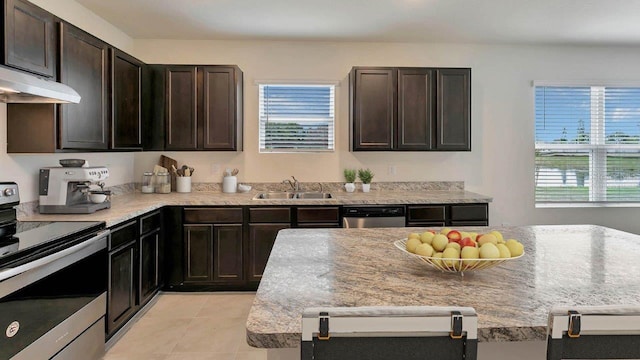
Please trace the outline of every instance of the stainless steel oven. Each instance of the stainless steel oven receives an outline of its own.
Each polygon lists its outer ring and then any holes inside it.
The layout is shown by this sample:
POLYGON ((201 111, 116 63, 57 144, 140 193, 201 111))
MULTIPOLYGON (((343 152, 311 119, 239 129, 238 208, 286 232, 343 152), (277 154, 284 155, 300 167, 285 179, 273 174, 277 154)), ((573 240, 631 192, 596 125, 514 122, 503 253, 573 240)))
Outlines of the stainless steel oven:
POLYGON ((54 222, 21 232, 21 224, 17 223, 16 233, 0 238, 0 359, 100 359, 104 354, 107 272, 107 241, 109 233, 101 222, 54 222))

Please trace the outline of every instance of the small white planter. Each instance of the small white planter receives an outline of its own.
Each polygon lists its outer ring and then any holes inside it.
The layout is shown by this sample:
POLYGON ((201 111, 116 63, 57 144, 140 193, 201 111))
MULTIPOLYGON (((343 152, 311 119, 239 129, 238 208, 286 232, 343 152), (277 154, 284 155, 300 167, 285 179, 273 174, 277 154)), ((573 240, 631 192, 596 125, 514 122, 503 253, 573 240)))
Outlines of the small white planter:
POLYGON ((364 184, 363 182, 362 187, 362 191, 365 192, 370 192, 370 185, 372 184, 364 184))
POLYGON ((352 193, 353 192, 354 192, 356 187, 354 183, 345 183, 344 187, 345 187, 346 192, 352 193))

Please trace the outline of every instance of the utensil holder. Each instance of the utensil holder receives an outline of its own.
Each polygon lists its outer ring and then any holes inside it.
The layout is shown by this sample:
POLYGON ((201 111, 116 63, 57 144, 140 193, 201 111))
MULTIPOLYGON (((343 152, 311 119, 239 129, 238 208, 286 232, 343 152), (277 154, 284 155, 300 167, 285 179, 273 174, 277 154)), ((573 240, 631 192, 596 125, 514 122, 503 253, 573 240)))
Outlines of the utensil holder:
POLYGON ((237 189, 237 177, 235 176, 225 176, 223 179, 223 186, 222 191, 225 193, 236 193, 237 189))
POLYGON ((187 193, 191 192, 191 177, 189 176, 178 176, 180 177, 176 177, 176 191, 179 193, 187 193))

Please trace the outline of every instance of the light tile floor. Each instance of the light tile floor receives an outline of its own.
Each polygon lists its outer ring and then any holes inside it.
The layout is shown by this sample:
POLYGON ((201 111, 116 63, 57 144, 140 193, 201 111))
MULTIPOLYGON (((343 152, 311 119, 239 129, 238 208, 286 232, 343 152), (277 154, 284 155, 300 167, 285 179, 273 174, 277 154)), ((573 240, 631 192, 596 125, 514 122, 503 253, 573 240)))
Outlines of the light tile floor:
POLYGON ((255 295, 254 293, 239 292, 235 293, 161 293, 154 304, 108 351, 103 360, 267 360, 266 350, 250 347, 246 342, 245 323, 255 295))

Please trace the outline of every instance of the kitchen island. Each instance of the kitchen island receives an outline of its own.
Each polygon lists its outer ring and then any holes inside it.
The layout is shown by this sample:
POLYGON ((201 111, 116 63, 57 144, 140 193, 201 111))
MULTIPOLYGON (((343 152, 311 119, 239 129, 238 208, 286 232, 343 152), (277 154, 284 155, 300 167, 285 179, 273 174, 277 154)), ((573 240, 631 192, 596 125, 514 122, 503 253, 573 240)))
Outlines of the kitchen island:
MULTIPOLYGON (((544 344, 548 310, 555 305, 600 305, 609 304, 640 305, 640 262, 640 236, 604 227, 588 225, 566 225, 561 226, 533 226, 492 228, 502 232, 505 237, 518 239, 525 245, 525 256, 492 268, 463 274, 444 273, 433 269, 395 248, 393 242, 421 229, 416 228, 354 229, 299 229, 283 230, 278 235, 246 323, 247 341, 251 346, 272 349, 298 347, 300 340, 302 309, 315 306, 403 306, 407 305, 470 306, 478 312, 478 338, 481 342, 536 342, 544 344)), ((486 232, 489 228, 467 228, 473 231, 486 232)))

